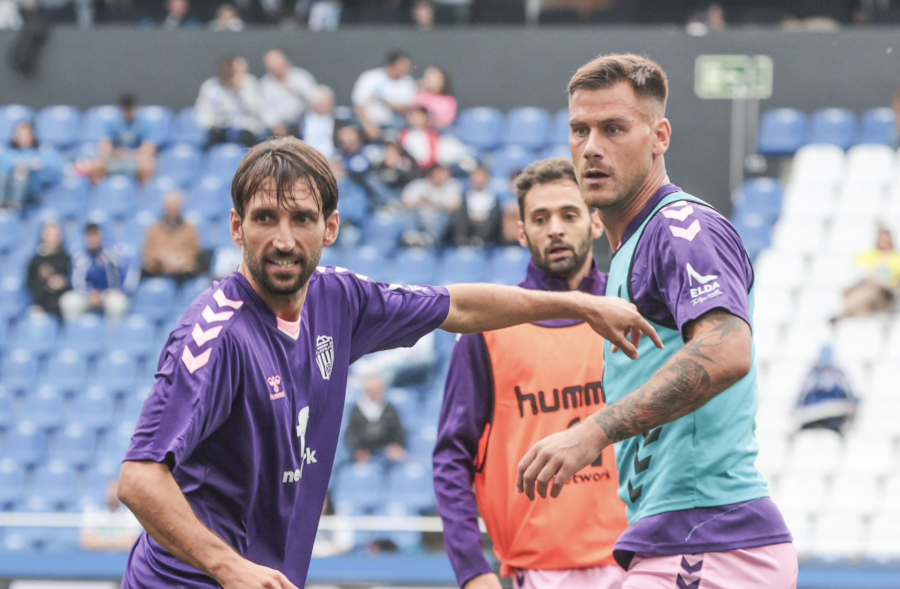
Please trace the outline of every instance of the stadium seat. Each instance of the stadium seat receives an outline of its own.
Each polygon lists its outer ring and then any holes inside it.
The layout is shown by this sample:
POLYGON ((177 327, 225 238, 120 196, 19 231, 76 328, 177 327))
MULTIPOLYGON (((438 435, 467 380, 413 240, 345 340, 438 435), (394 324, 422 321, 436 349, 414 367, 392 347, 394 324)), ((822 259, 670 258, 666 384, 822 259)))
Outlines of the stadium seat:
POLYGON ((373 247, 379 250, 385 256, 390 255, 397 247, 405 228, 404 222, 395 215, 381 211, 374 214, 369 221, 363 228, 364 240, 365 244, 373 247))
POLYGON ((95 432, 103 431, 109 428, 115 421, 115 401, 103 387, 97 386, 89 386, 84 392, 73 399, 66 414, 66 423, 77 425, 95 432))
POLYGON ((65 556, 69 553, 81 552, 80 540, 81 536, 81 530, 77 528, 64 528, 48 529, 47 534, 43 539, 42 549, 45 554, 52 555, 61 553, 65 556))
POLYGON ((775 437, 766 439, 758 433, 760 447, 758 456, 756 461, 756 465, 761 474, 768 480, 776 479, 782 475, 786 466, 787 444, 783 437, 775 437))
POLYGON ((757 148, 759 153, 766 156, 782 156, 793 155, 806 141, 808 119, 805 113, 797 109, 784 108, 767 111, 763 114, 760 125, 757 148))
POLYGON ((32 482, 26 489, 30 496, 39 497, 49 505, 51 509, 58 510, 71 501, 74 497, 77 484, 77 474, 73 466, 63 460, 51 459, 47 464, 37 468, 33 475, 32 482))
POLYGON ((174 116, 172 110, 166 107, 151 105, 139 107, 137 115, 137 119, 143 128, 146 135, 145 139, 153 143, 158 147, 163 147, 167 145, 171 139, 174 116))
POLYGON ((557 145, 563 145, 568 146, 570 133, 569 118, 569 113, 568 108, 564 108, 557 111, 554 116, 550 136, 550 142, 557 145))
POLYGON ((776 220, 781 212, 783 195, 783 186, 779 180, 771 178, 760 177, 745 181, 741 187, 738 208, 738 216, 754 213, 758 214, 771 223, 776 220))
MULTIPOLYGON (((374 532, 357 533, 357 545, 364 545, 374 540, 386 540, 391 542, 402 552, 409 552, 417 549, 422 544, 422 533, 415 531, 372 531, 374 532)), ((392 501, 374 509, 372 515, 385 517, 400 518, 407 518, 420 515, 417 511, 402 503, 392 501)))
POLYGON ((224 182, 230 185, 234 175, 247 150, 243 145, 235 144, 220 144, 213 147, 206 153, 202 169, 205 174, 219 177, 224 182))
POLYGON ((806 474, 811 476, 832 474, 837 466, 837 458, 840 454, 841 446, 841 440, 840 435, 830 430, 818 429, 816 430, 805 430, 798 432, 794 439, 788 469, 791 474, 798 476, 806 474))
POLYGON ((63 395, 77 394, 83 389, 87 380, 88 368, 87 358, 74 348, 62 348, 47 360, 49 369, 39 377, 39 383, 51 386, 63 395))
POLYGON ((137 200, 136 196, 137 192, 136 184, 133 178, 123 175, 116 175, 104 179, 98 182, 92 197, 89 201, 90 216, 97 218, 116 219, 123 219, 133 214, 136 208, 137 200))
POLYGON ((194 300, 205 290, 210 287, 211 281, 208 277, 202 276, 186 282, 179 288, 176 297, 174 307, 176 314, 183 314, 194 300))
POLYGON ((874 223, 884 218, 888 205, 884 184, 865 181, 845 184, 839 193, 834 218, 839 219, 843 222, 847 222, 852 219, 874 223))
POLYGON ((41 143, 47 143, 58 149, 65 149, 75 144, 78 138, 80 112, 72 106, 58 105, 44 108, 39 111, 35 118, 35 132, 37 140, 41 143))
POLYGON ((851 218, 847 219, 835 219, 829 232, 827 242, 830 248, 852 255, 856 255, 874 247, 877 233, 877 226, 874 219, 866 219, 851 218))
POLYGON ((524 280, 526 274, 526 270, 530 262, 530 257, 529 253, 525 248, 514 246, 510 246, 495 250, 491 262, 491 266, 490 281, 498 284, 515 285, 524 280))
POLYGON ((73 349, 88 358, 94 357, 106 344, 105 338, 106 328, 103 319, 95 314, 85 314, 72 320, 64 325, 63 333, 61 339, 61 347, 73 349))
POLYGON ((86 110, 81 117, 79 127, 78 136, 78 142, 83 144, 86 143, 94 144, 105 138, 109 137, 111 128, 123 120, 123 115, 119 107, 108 105, 92 107, 86 110))
POLYGON ((371 462, 366 463, 352 463, 342 469, 333 493, 334 503, 337 510, 342 513, 347 513, 353 511, 360 513, 369 513, 382 503, 383 471, 381 467, 371 462))
POLYGON ((831 341, 831 330, 827 320, 837 314, 839 301, 836 297, 822 297, 821 293, 816 293, 814 289, 804 289, 798 297, 798 312, 787 327, 781 350, 781 359, 795 362, 803 366, 812 366, 819 356, 821 347, 831 341), (806 308, 824 299, 826 302, 819 311, 811 314, 806 308))
POLYGON ((55 435, 54 440, 48 451, 48 458, 61 460, 75 468, 81 468, 89 464, 93 459, 97 445, 97 436, 95 432, 81 424, 70 424, 55 435))
POLYGON ((89 181, 85 178, 78 176, 65 176, 62 181, 54 186, 45 194, 43 202, 43 209, 54 211, 57 219, 63 222, 72 221, 79 221, 84 219, 88 204, 88 195, 89 181))
POLYGON ((837 516, 826 516, 816 519, 811 545, 811 557, 828 562, 835 561, 846 561, 860 557, 863 551, 864 525, 860 518, 841 515, 837 516))
POLYGON ((48 353, 55 345, 59 329, 59 325, 55 317, 47 314, 36 314, 27 316, 17 323, 13 345, 19 348, 26 349, 36 356, 41 356, 48 353))
POLYGON ((4 387, 0 384, 0 435, 4 431, 14 426, 16 422, 15 421, 14 408, 15 404, 12 395, 8 393, 4 387))
POLYGON ((836 186, 845 178, 846 160, 846 155, 842 149, 834 145, 824 144, 810 144, 799 149, 794 158, 790 177, 789 188, 801 186, 805 184, 814 184, 822 189, 828 189, 836 186))
POLYGON ((434 283, 435 271, 437 262, 434 250, 419 248, 407 248, 400 251, 394 260, 394 270, 392 282, 411 285, 428 285, 434 283))
POLYGON ((894 150, 886 145, 866 144, 859 144, 850 149, 847 155, 847 162, 845 184, 872 184, 884 186, 891 181, 894 170, 896 155, 894 150))
POLYGON ((207 131, 199 127, 194 116, 192 106, 179 111, 171 138, 173 143, 186 143, 192 145, 197 148, 202 148, 207 140, 207 131))
MULTIPOLYGON (((900 366, 890 358, 885 358, 879 362, 875 363, 872 370, 871 388, 866 397, 869 398, 878 398, 876 397, 888 398, 896 394, 897 389, 900 382, 900 366)), ((896 341, 898 337, 895 331, 889 338, 896 341)))
POLYGON ((42 385, 34 391, 29 391, 20 402, 16 413, 17 421, 22 422, 31 422, 41 429, 47 431, 59 429, 63 425, 65 418, 64 411, 65 399, 56 388, 48 385, 42 385))
POLYGON ((550 143, 549 138, 551 126, 551 116, 545 109, 534 107, 523 107, 510 110, 505 117, 503 133, 503 142, 507 145, 517 145, 530 150, 537 150, 550 143))
POLYGON ((462 247, 449 249, 445 251, 442 262, 439 283, 443 285, 462 283, 482 282, 486 280, 488 260, 484 248, 462 247))
POLYGON ((893 109, 886 107, 868 109, 862 114, 861 119, 859 142, 861 144, 879 144, 894 147, 897 143, 897 131, 896 114, 893 109))
POLYGON ((189 144, 182 143, 171 146, 161 153, 158 160, 157 175, 170 178, 179 186, 183 188, 190 186, 196 178, 200 168, 201 154, 195 147, 189 144))
POLYGON ((890 519, 876 518, 872 520, 864 542, 863 551, 866 558, 878 565, 891 564, 895 566, 900 558, 900 526, 896 518, 890 519))
POLYGON ((176 290, 176 283, 169 278, 157 277, 142 281, 135 293, 132 303, 133 312, 142 314, 152 321, 159 322, 168 316, 172 308, 176 290))
POLYGON ((95 369, 92 384, 99 385, 116 394, 130 394, 134 389, 136 377, 136 362, 128 353, 116 350, 99 358, 95 369))
POLYGON ((4 529, 4 533, 2 537, 2 550, 9 552, 34 553, 41 547, 39 540, 43 533, 42 528, 28 527, 9 527, 4 529))
POLYGON ((163 202, 166 195, 174 191, 180 191, 181 188, 176 181, 172 178, 158 174, 154 179, 144 185, 137 197, 137 210, 149 213, 156 217, 162 214, 163 207, 163 202))
MULTIPOLYGON (((821 293, 823 289, 838 289, 842 290, 858 278, 854 255, 844 250, 837 251, 829 248, 820 250, 812 259, 806 278, 806 286, 815 287, 821 293)), ((831 243, 832 247, 837 244, 831 243)))
POLYGON ((13 249, 18 246, 18 238, 20 221, 17 214, 4 210, 0 210, 0 255, 7 254, 13 249))
POLYGON ((779 252, 771 249, 761 253, 755 264, 755 283, 758 288, 770 286, 772 287, 795 288, 803 284, 806 274, 806 264, 805 257, 799 252, 779 252))
POLYGON ((232 205, 230 195, 230 182, 219 176, 206 176, 195 183, 185 204, 185 213, 197 213, 206 221, 222 221, 228 217, 232 205))
POLYGON ((26 475, 25 470, 20 464, 13 460, 8 458, 3 458, 0 462, 0 512, 7 510, 13 504, 17 503, 23 498, 25 487, 26 475))
POLYGON ((131 355, 140 361, 146 359, 151 355, 159 352, 150 348, 155 340, 155 327, 144 315, 132 314, 118 324, 110 338, 110 348, 123 351, 131 355))
POLYGON ((45 434, 32 422, 19 422, 16 428, 8 432, 4 438, 2 457, 15 461, 25 467, 30 467, 42 461, 44 457, 46 447, 45 434))
POLYGON ((518 145, 508 145, 493 154, 492 161, 490 169, 492 177, 498 179, 507 179, 514 173, 520 172, 536 159, 534 152, 518 145))
POLYGON ((136 423, 138 420, 143 409, 146 398, 138 394, 132 394, 127 396, 123 400, 121 409, 118 414, 117 418, 120 423, 129 422, 136 423))
POLYGON ((779 250, 809 254, 821 248, 825 238, 824 226, 821 220, 814 218, 802 218, 794 217, 790 219, 781 219, 775 224, 772 242, 779 250))
POLYGON ((0 106, 0 145, 7 145, 11 143, 17 126, 22 122, 31 122, 34 118, 34 111, 31 107, 13 104, 13 105, 0 106))
POLYGON ((475 107, 463 110, 458 117, 454 129, 455 135, 466 144, 477 149, 480 154, 497 146, 501 142, 504 116, 500 110, 490 107, 475 107))
POLYGON ((98 445, 96 457, 96 462, 105 462, 110 461, 121 464, 126 452, 130 445, 131 441, 131 435, 134 433, 135 421, 121 423, 115 430, 109 432, 103 437, 98 445))
POLYGON ((827 487, 822 476, 818 475, 796 474, 788 467, 785 474, 774 489, 773 498, 781 510, 785 513, 807 516, 818 514, 823 509, 827 494, 827 487))
POLYGON ((13 395, 19 395, 34 388, 38 374, 38 364, 34 355, 28 349, 16 348, 4 353, 0 365, 0 373, 3 379, 3 384, 8 392, 13 395))
POLYGON ((563 158, 571 159, 571 152, 569 146, 565 144, 553 144, 541 150, 538 159, 563 158))
POLYGON ((885 346, 884 320, 878 317, 869 317, 865 318, 843 318, 837 325, 834 346, 835 357, 840 365, 847 365, 871 361, 880 356, 885 346))
POLYGON ((880 488, 873 477, 850 476, 837 476, 831 482, 828 496, 823 513, 827 516, 840 516, 861 518, 870 516, 874 513, 880 503, 880 488))
POLYGON ((382 282, 390 282, 390 274, 389 265, 381 249, 368 245, 349 252, 344 261, 348 270, 360 275, 368 277, 375 281, 382 282))
POLYGON ((855 431, 848 439, 840 456, 838 472, 844 477, 852 477, 860 480, 867 479, 873 480, 889 475, 895 470, 897 457, 892 438, 884 436, 872 436, 863 431, 855 431))
POLYGON ((810 128, 807 141, 811 144, 828 144, 835 145, 846 151, 856 142, 856 115, 848 109, 840 108, 825 108, 813 112, 810 118, 810 128))

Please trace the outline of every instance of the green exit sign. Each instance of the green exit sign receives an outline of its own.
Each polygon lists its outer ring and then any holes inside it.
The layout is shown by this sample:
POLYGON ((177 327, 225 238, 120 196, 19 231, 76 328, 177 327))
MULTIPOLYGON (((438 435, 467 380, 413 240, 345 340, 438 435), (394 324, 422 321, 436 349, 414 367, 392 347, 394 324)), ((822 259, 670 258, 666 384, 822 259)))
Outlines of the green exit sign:
POLYGON ((765 99, 771 97, 773 85, 773 61, 769 56, 761 55, 750 56, 746 55, 702 55, 697 57, 695 64, 695 94, 702 99, 723 99, 746 98, 765 99))

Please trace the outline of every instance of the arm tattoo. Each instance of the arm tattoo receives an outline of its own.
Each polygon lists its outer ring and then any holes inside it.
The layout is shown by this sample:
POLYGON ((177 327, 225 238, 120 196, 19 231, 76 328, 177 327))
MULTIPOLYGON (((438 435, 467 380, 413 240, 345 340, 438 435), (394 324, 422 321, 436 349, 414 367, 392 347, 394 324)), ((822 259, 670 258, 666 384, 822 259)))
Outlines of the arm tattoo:
POLYGON ((725 368, 729 358, 734 352, 728 350, 728 344, 748 333, 750 329, 743 320, 729 313, 715 311, 702 316, 688 329, 692 336, 682 349, 672 358, 642 387, 593 416, 611 443, 633 437, 670 422, 698 409, 718 394, 738 381, 743 375, 736 377, 725 368))

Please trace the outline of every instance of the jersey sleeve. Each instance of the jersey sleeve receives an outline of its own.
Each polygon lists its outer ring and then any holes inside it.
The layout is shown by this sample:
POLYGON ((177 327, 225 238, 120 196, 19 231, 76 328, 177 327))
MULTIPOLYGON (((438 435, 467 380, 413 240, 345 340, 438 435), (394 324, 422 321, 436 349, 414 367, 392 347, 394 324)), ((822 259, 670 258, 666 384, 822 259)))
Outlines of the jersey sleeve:
MULTIPOLYGON (((217 335, 212 344, 198 346, 189 324, 174 331, 160 357, 154 383, 143 408, 125 460, 166 462, 173 458, 176 465, 189 457, 196 446, 217 429, 230 415, 238 380, 236 371, 239 364, 227 334, 217 335)), ((200 338, 212 336, 212 330, 208 330, 200 338)))
POLYGON ((451 359, 433 458, 435 490, 438 510, 443 521, 446 548, 460 587, 478 575, 489 573, 493 570, 482 552, 481 533, 478 524, 478 506, 473 488, 476 460, 481 436, 490 418, 492 384, 484 340, 481 335, 464 335, 456 344, 451 359))
POLYGON ((378 351, 414 345, 422 336, 435 330, 446 320, 450 307, 450 297, 446 288, 431 286, 412 286, 381 283, 348 273, 340 278, 350 280, 356 303, 356 315, 351 344, 351 362, 366 354, 378 351))
POLYGON ((683 338, 685 325, 714 309, 720 309, 739 317, 750 325, 749 293, 753 280, 752 266, 742 242, 734 227, 713 208, 683 201, 664 208, 655 215, 646 228, 647 234, 641 241, 635 254, 632 270, 632 285, 633 299, 641 311, 655 319, 661 314, 668 324, 681 332, 683 338), (650 313, 645 312, 645 307, 649 307, 650 313))

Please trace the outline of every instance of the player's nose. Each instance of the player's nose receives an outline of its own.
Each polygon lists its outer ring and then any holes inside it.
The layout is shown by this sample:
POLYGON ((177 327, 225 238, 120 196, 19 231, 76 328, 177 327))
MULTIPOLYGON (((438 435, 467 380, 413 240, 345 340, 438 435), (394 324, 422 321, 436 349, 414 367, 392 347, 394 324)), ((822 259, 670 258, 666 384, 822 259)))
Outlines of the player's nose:
POLYGON ((291 229, 289 220, 284 220, 278 224, 273 241, 273 246, 280 251, 293 251, 295 244, 295 240, 291 229))
POLYGON ((584 158, 596 158, 603 159, 603 152, 604 148, 602 140, 602 133, 595 129, 591 129, 584 144, 584 158))

